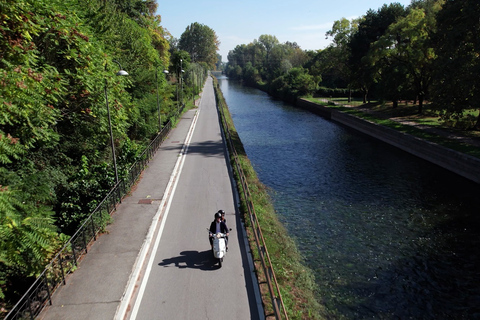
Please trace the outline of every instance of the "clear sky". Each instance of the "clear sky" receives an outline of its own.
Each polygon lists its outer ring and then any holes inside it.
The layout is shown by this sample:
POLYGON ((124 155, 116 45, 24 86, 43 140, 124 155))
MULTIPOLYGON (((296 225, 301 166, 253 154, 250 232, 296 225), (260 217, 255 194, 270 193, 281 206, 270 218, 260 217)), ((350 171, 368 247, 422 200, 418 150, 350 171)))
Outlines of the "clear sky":
POLYGON ((325 38, 325 33, 330 30, 335 20, 339 20, 343 17, 350 19, 364 15, 369 9, 377 10, 385 4, 397 2, 405 6, 410 5, 410 0, 391 1, 387 0, 296 0, 292 1, 254 0, 157 0, 158 6, 157 14, 161 15, 162 19, 161 25, 165 28, 176 38, 180 38, 186 27, 195 22, 206 25, 214 30, 221 44, 218 52, 222 57, 222 61, 227 62, 227 56, 229 51, 234 49, 237 45, 250 43, 261 35, 266 34, 276 36, 280 43, 295 42, 304 50, 315 50, 324 48, 332 41, 325 38))

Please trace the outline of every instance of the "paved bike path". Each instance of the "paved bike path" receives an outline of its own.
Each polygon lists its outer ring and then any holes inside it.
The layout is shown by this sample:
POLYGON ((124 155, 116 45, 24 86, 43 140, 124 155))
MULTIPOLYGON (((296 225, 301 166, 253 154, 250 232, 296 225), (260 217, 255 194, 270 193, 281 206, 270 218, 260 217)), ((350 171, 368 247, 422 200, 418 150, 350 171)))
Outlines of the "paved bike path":
POLYGON ((66 284, 59 287, 53 296, 53 303, 42 312, 39 319, 73 319, 77 320, 108 319, 114 319, 132 273, 136 267, 135 264, 163 198, 167 187, 170 181, 185 140, 189 131, 197 109, 195 108, 184 113, 176 127, 172 130, 144 171, 139 182, 133 188, 131 194, 124 199, 112 216, 113 221, 107 228, 107 232, 97 238, 79 265, 78 269, 67 278, 66 284))
POLYGON ((209 78, 203 92, 201 104, 195 116, 193 128, 188 136, 185 149, 180 159, 179 174, 170 197, 158 232, 154 239, 151 253, 146 261, 142 279, 137 282, 138 290, 128 307, 120 308, 132 310, 126 312, 129 320, 158 319, 249 319, 258 320, 264 318, 252 263, 248 258, 248 245, 245 241, 244 229, 237 208, 238 200, 232 180, 233 174, 229 168, 228 153, 221 130, 212 80, 209 78), (221 269, 213 257, 208 240, 208 230, 214 214, 219 209, 225 209, 228 225, 231 230, 229 240, 229 250, 221 269))

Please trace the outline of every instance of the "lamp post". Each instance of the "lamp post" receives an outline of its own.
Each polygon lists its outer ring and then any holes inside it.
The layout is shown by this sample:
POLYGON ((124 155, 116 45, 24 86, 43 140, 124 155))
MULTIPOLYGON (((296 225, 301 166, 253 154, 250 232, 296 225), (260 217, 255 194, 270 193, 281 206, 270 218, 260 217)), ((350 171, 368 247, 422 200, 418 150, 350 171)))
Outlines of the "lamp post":
MULTIPOLYGON (((177 102, 177 115, 179 111, 179 84, 180 72, 178 71, 178 67, 177 65, 176 71, 176 75, 177 79, 176 84, 176 90, 177 94, 176 98, 177 102)), ((182 59, 180 59, 180 63, 182 66, 182 59)), ((181 71, 181 68, 180 69, 181 71)))
POLYGON ((181 70, 181 93, 180 91, 181 97, 181 105, 183 109, 183 73, 185 72, 182 68, 181 70))
POLYGON ((196 91, 195 84, 195 75, 192 67, 192 98, 193 106, 195 106, 195 95, 196 91))
MULTIPOLYGON (((181 106, 183 107, 183 71, 184 73, 183 66, 183 61, 184 60, 180 59, 180 75, 179 73, 180 78, 180 80, 179 78, 181 84, 180 97, 181 106)), ((178 108, 177 109, 177 113, 179 113, 178 108)), ((178 97, 177 95, 177 99, 178 101, 178 97)))
MULTIPOLYGON (((108 101, 108 97, 107 90, 108 82, 106 77, 105 79, 105 85, 104 89, 106 105, 107 109, 109 126, 112 154, 114 167, 115 175, 115 185, 117 185, 119 181, 118 177, 118 173, 117 169, 115 151, 113 133, 112 129, 111 118, 108 101)), ((123 70, 119 62, 115 60, 112 60, 115 62, 119 65, 120 69, 116 74, 116 75, 121 76, 127 76, 128 74, 127 72, 123 70)), ((105 69, 108 68, 106 64, 105 69)))
MULTIPOLYGON (((157 105, 159 121, 159 132, 161 132, 162 128, 161 113, 159 101, 159 97, 158 82, 158 71, 156 68, 156 74, 155 72, 156 80, 156 89, 157 101, 157 105)), ((165 75, 169 73, 168 70, 164 70, 163 72, 165 75)))

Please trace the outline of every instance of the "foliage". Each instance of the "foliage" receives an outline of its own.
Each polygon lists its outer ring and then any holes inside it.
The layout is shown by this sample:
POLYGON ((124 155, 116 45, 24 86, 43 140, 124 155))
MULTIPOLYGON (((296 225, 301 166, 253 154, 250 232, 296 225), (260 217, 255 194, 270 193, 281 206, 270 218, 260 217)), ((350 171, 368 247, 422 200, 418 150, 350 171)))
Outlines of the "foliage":
MULTIPOLYGON (((53 213, 46 205, 35 205, 36 201, 40 201, 49 198, 47 185, 36 185, 27 191, 26 186, 19 183, 15 188, 0 186, 0 282, 6 285, 0 285, 0 298, 4 298, 4 293, 10 288, 15 291, 9 278, 5 278, 5 271, 8 275, 10 270, 15 270, 14 275, 22 274, 27 277, 38 274, 61 243, 57 239, 57 231, 53 223, 53 213)), ((41 181, 40 174, 33 178, 37 181, 41 181)), ((8 173, 2 170, 2 178, 8 173)))
POLYGON ((161 95, 164 121, 177 111, 168 100, 172 96, 172 86, 168 85, 165 77, 157 77, 156 72, 168 68, 170 57, 167 33, 160 25, 161 19, 155 15, 156 3, 150 0, 117 0, 113 1, 93 0, 1 0, 0 6, 0 124, 0 296, 14 292, 11 280, 37 275, 51 256, 61 245, 62 233, 71 234, 106 194, 115 181, 113 170, 108 115, 110 111, 119 174, 123 176, 144 145, 159 131, 159 119, 156 96, 161 95), (128 71, 129 77, 115 76, 120 67, 128 71))
POLYGON ((423 101, 427 95, 431 83, 433 70, 433 62, 436 57, 434 50, 430 45, 430 35, 435 31, 435 20, 432 16, 439 10, 442 1, 433 1, 428 4, 432 7, 424 8, 411 8, 406 16, 400 18, 395 22, 391 24, 383 36, 372 45, 372 49, 367 56, 370 63, 383 62, 379 68, 380 77, 378 81, 390 85, 386 89, 390 94, 391 100, 397 101, 400 97, 408 95, 408 89, 412 88, 415 96, 419 98, 419 113, 422 112, 423 101))
POLYGON ((209 67, 213 68, 217 62, 217 56, 216 52, 220 44, 220 43, 213 29, 205 25, 196 22, 189 25, 179 39, 179 49, 188 52, 193 62, 205 62, 209 67))
POLYGON ((375 11, 370 9, 361 19, 358 26, 358 30, 352 34, 350 41, 348 43, 350 54, 348 61, 349 68, 352 72, 351 85, 362 90, 364 94, 364 104, 369 98, 368 93, 373 90, 374 83, 376 82, 379 74, 378 68, 369 61, 367 57, 373 44, 384 35, 390 25, 396 21, 400 17, 405 15, 405 9, 398 3, 393 3, 389 5, 383 5, 379 10, 375 11))
POLYGON ((324 62, 320 65, 323 81, 320 85, 329 85, 333 87, 347 87, 350 81, 351 76, 351 72, 347 65, 350 55, 348 44, 352 36, 358 29, 359 19, 354 19, 350 21, 345 18, 341 18, 343 19, 335 21, 331 29, 326 34, 327 37, 332 37, 334 42, 325 49, 317 54, 324 56, 324 58, 320 60, 324 62))
POLYGON ((288 73, 275 79, 272 83, 271 88, 271 92, 273 96, 281 98, 286 100, 290 100, 294 101, 298 97, 307 95, 312 92, 314 92, 316 88, 316 84, 312 77, 302 68, 291 68, 288 73))
POLYGON ((60 112, 53 107, 60 98, 61 93, 65 91, 64 84, 57 71, 53 66, 38 66, 38 50, 31 40, 42 30, 42 23, 35 19, 32 6, 14 1, 7 1, 0 4, 1 13, 3 24, 0 28, 1 35, 0 42, 0 132, 0 163, 9 164, 15 160, 19 160, 27 151, 35 145, 58 141, 58 136, 53 127, 60 112))
MULTIPOLYGON (((469 0, 462 1, 456 0, 448 0, 437 16, 438 29, 434 39, 438 47, 437 51, 438 57, 435 63, 435 73, 432 99, 438 108, 444 110, 444 119, 449 120, 462 117, 462 115, 472 109, 479 109, 480 93, 480 86, 478 82, 478 75, 480 71, 480 40, 478 36, 480 32, 480 5, 479 1, 469 0)), ((480 130, 480 114, 476 122, 475 127, 480 130)))
POLYGON ((304 92, 304 94, 311 94, 319 81, 319 77, 313 77, 309 75, 304 77, 305 83, 300 84, 296 78, 300 76, 297 71, 301 70, 302 76, 304 72, 303 66, 308 60, 308 56, 296 43, 288 42, 281 44, 275 36, 269 35, 261 35, 258 39, 247 45, 242 45, 236 46, 234 50, 230 51, 228 56, 229 62, 226 68, 226 74, 230 77, 243 80, 247 85, 260 87, 263 81, 267 81, 271 93, 277 96, 290 100, 295 100, 299 92, 304 92))
MULTIPOLYGON (((471 110, 477 109, 480 96, 478 75, 480 68, 478 60, 480 44, 478 36, 480 29, 478 18, 480 11, 478 0, 414 0, 407 8, 399 3, 385 4, 377 10, 370 9, 361 17, 350 21, 344 18, 336 21, 326 35, 332 38, 332 44, 323 50, 309 51, 302 50, 293 42, 280 43, 274 35, 262 35, 251 43, 238 45, 228 53, 228 63, 224 70, 228 77, 242 80, 244 84, 260 88, 286 100, 293 100, 299 91, 291 86, 296 81, 287 81, 291 68, 304 68, 318 86, 336 89, 348 89, 348 97, 354 92, 363 92, 363 103, 373 100, 392 101, 394 109, 401 100, 413 100, 418 112, 422 114, 425 101, 434 103, 445 121, 465 124, 474 122, 474 128, 480 129, 480 116, 472 122, 471 110)), ((314 86, 307 85, 306 96, 315 93, 310 91, 314 86)), ((322 94, 324 88, 316 94, 322 94)))

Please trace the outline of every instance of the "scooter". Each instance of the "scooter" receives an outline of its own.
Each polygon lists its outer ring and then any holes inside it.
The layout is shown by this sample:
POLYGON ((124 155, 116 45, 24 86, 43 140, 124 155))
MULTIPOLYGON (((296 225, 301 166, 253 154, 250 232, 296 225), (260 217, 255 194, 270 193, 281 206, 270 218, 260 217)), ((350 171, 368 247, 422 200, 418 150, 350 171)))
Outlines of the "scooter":
MULTIPOLYGON (((226 246, 226 239, 224 239, 228 236, 224 233, 215 233, 217 234, 213 234, 212 239, 213 237, 213 243, 212 250, 214 258, 218 259, 220 269, 222 266, 224 257, 225 257, 227 251, 226 246)), ((209 230, 208 227, 207 230, 209 230)))

